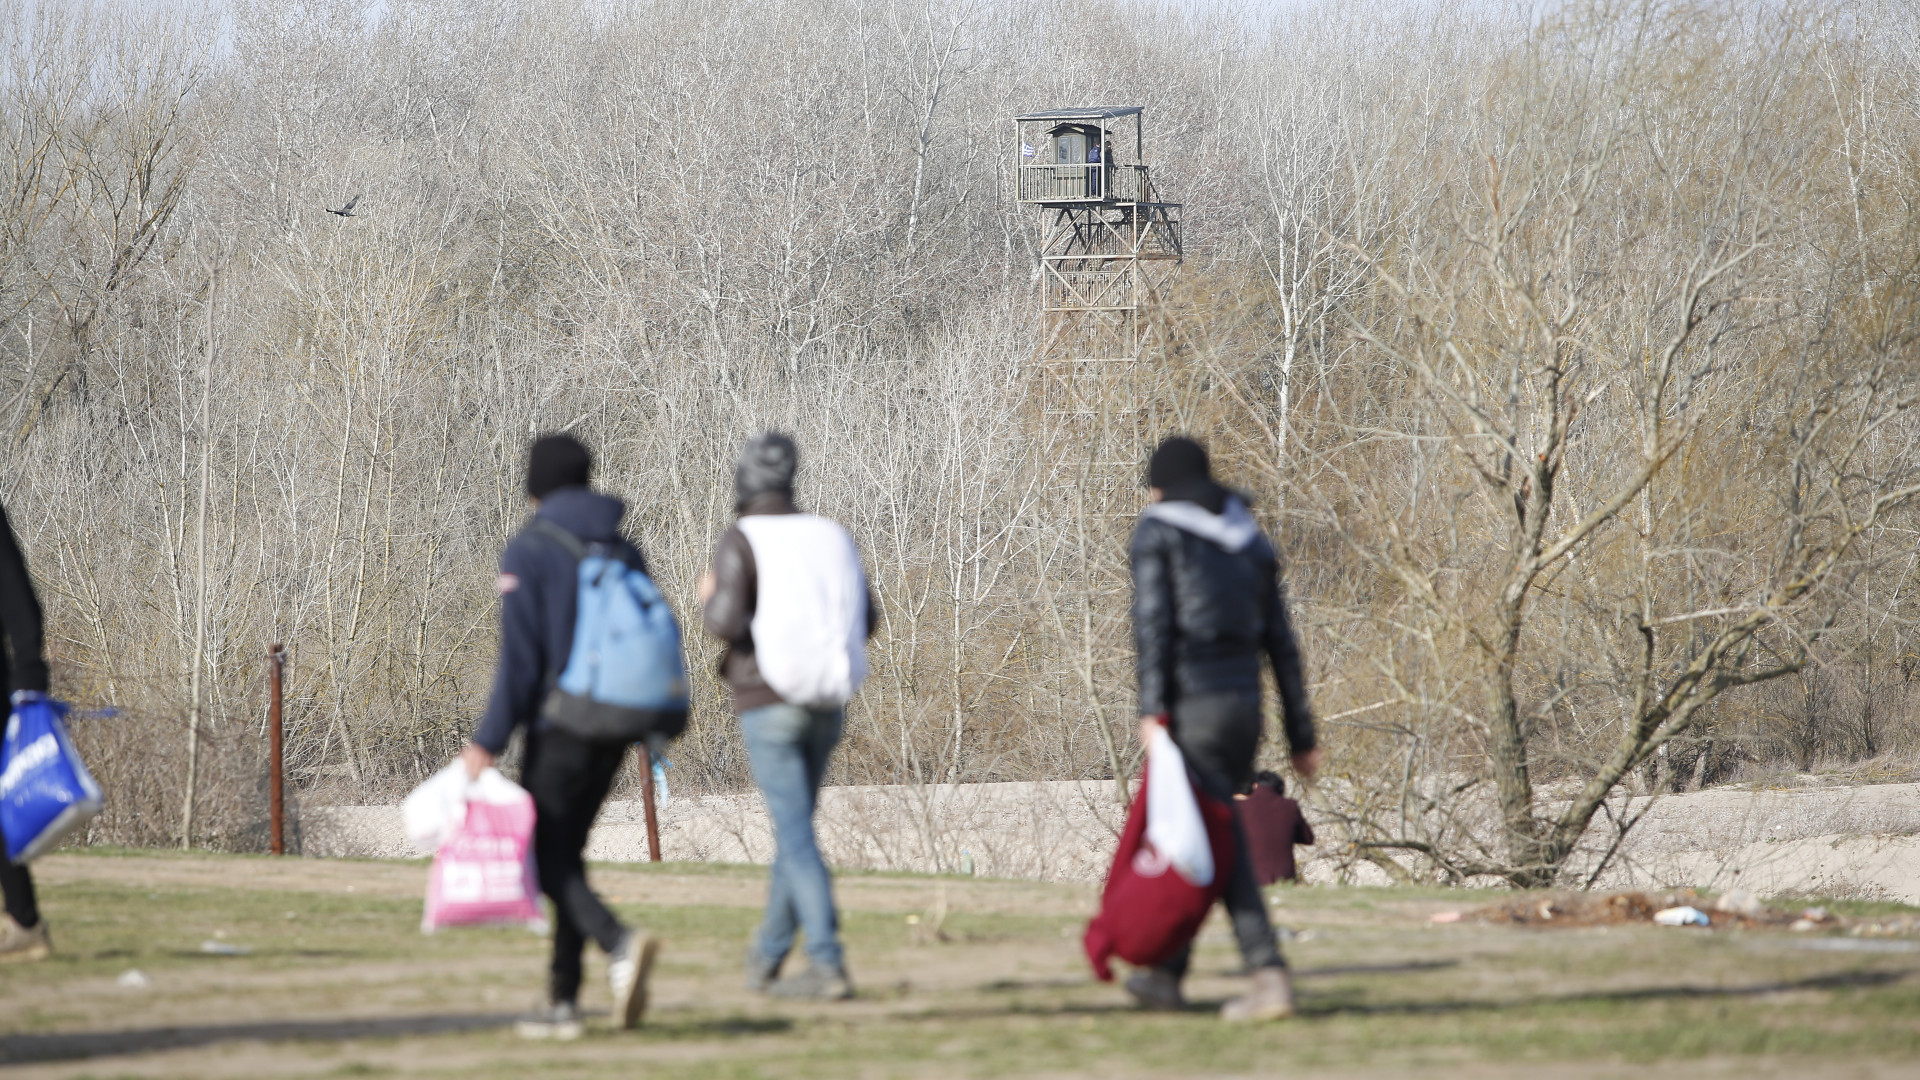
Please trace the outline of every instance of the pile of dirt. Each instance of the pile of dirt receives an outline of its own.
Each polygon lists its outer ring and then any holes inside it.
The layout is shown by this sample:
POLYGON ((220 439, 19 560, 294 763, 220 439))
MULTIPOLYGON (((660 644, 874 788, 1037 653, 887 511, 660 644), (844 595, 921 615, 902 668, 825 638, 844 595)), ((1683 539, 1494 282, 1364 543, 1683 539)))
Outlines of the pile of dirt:
POLYGON ((1435 921, 1463 921, 1536 928, 1578 928, 1655 922, 1659 912, 1682 909, 1695 913, 1687 917, 1692 924, 1716 928, 1763 929, 1802 931, 1845 928, 1845 921, 1818 907, 1795 910, 1773 910, 1745 894, 1729 892, 1711 903, 1694 890, 1687 889, 1658 893, 1637 892, 1557 894, 1519 898, 1463 912, 1444 914, 1435 921))

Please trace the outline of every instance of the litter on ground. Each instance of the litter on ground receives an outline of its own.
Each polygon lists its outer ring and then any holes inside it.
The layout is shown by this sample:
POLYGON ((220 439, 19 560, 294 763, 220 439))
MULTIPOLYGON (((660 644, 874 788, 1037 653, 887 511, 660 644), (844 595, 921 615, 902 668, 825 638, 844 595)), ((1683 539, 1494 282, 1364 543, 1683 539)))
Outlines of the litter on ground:
POLYGON ((1707 914, 1692 906, 1677 906, 1657 911, 1652 920, 1659 925, 1676 927, 1695 926, 1712 926, 1712 921, 1707 914))
POLYGON ((1441 912, 1429 918, 1434 924, 1462 921, 1543 928, 1575 928, 1644 923, 1675 926, 1809 931, 1847 929, 1857 936, 1903 936, 1920 932, 1920 919, 1909 917, 1879 921, 1850 922, 1836 917, 1821 907, 1779 910, 1770 908, 1748 893, 1732 892, 1710 903, 1695 890, 1685 889, 1666 893, 1625 892, 1608 894, 1562 894, 1511 900, 1461 912, 1441 912))

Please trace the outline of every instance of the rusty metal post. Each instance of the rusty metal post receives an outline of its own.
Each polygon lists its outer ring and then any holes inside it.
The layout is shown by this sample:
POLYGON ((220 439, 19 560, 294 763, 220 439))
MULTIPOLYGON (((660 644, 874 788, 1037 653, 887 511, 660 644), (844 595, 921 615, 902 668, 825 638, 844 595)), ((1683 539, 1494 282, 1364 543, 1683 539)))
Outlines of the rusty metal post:
POLYGON ((636 746, 641 772, 641 782, 650 861, 661 862, 661 852, 656 808, 652 761, 647 747, 644 742, 636 746))
POLYGON ((268 645, 270 699, 269 718, 270 760, 269 794, 270 800, 270 834, 271 854, 285 855, 284 817, 283 688, 284 646, 278 642, 268 645))

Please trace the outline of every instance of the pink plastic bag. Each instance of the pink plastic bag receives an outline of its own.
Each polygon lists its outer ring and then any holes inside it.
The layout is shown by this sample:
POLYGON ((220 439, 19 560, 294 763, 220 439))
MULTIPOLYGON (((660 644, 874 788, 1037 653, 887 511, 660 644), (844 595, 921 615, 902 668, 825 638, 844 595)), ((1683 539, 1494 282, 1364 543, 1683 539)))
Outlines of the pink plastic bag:
POLYGON ((441 842, 431 867, 422 930, 430 934, 442 926, 499 923, 520 924, 542 933, 547 926, 541 907, 531 844, 536 812, 530 795, 492 770, 469 790, 463 823, 441 842))

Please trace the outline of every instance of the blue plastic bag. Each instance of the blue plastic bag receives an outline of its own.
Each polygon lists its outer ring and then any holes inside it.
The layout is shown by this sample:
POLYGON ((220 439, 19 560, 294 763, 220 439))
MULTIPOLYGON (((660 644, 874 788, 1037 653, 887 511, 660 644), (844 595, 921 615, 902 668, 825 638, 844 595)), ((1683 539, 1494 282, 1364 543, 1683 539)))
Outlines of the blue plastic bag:
POLYGON ((19 694, 16 699, 0 744, 0 831, 5 833, 7 858, 13 863, 25 863, 57 845, 64 837, 100 812, 103 793, 75 751, 61 718, 67 711, 67 705, 39 694, 19 694))

